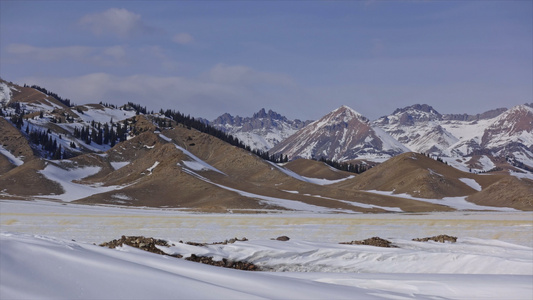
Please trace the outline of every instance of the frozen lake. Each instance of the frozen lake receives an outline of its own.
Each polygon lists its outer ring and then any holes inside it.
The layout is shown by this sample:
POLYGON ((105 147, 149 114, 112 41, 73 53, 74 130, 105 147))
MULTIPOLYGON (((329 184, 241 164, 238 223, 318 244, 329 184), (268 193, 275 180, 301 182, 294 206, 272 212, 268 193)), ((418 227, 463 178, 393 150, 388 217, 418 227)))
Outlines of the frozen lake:
POLYGON ((466 238, 494 239, 515 244, 533 247, 533 212, 449 212, 409 214, 404 213, 374 214, 313 214, 292 212, 286 213, 251 214, 216 214, 194 213, 176 210, 91 206, 41 201, 0 201, 0 223, 2 232, 16 232, 52 236, 84 242, 98 243, 118 238, 123 235, 140 235, 175 240, 206 242, 220 241, 231 238, 268 239, 283 235, 299 240, 335 243, 369 238, 373 237, 410 239, 445 234, 466 238))
POLYGON ((321 214, 317 213, 209 214, 175 210, 93 206, 41 201, 0 201, 0 299, 122 299, 145 298, 222 299, 474 299, 530 299, 533 294, 533 212, 467 212, 412 214, 321 214), (247 272, 211 266, 151 253, 127 246, 110 249, 91 245, 119 238, 123 235, 141 235, 169 240, 172 244, 163 250, 169 254, 177 254, 187 257, 193 254, 210 257, 216 260, 247 261, 264 268, 265 272, 247 272), (385 248, 360 245, 340 245, 339 242, 362 240, 374 236, 391 240, 398 248, 385 248), (411 238, 427 237, 441 234, 458 236, 457 243, 415 242, 411 238), (178 241, 213 242, 245 237, 250 241, 202 246, 189 245, 178 241), (283 235, 290 236, 290 241, 283 242, 270 239, 283 235))

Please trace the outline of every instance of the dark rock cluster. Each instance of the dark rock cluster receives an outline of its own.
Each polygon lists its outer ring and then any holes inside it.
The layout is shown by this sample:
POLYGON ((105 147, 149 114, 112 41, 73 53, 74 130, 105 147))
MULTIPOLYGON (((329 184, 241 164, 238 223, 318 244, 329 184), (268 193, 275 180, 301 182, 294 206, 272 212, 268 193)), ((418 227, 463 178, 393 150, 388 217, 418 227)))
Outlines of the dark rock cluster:
POLYGON ((339 244, 359 245, 367 245, 379 247, 395 248, 398 246, 393 245, 390 241, 377 237, 373 237, 360 241, 342 242, 339 244))
MULTIPOLYGON (((168 254, 157 248, 156 246, 170 247, 171 245, 167 241, 159 239, 149 238, 142 236, 123 236, 119 239, 116 239, 109 242, 104 242, 98 246, 112 248, 120 247, 125 244, 126 245, 150 252, 162 255, 167 255, 178 258, 182 258, 183 256, 179 254, 168 254)), ((189 257, 183 258, 186 260, 215 266, 248 271, 260 271, 259 267, 249 262, 237 261, 232 261, 225 258, 221 261, 216 261, 211 257, 198 256, 193 254, 189 257)), ((246 241, 249 239, 243 238, 242 239, 234 238, 221 242, 207 243, 185 242, 186 244, 194 246, 219 245, 224 245, 234 243, 237 241, 246 241)), ((183 244, 183 241, 179 242, 183 244)))
POLYGON ((259 267, 252 263, 239 261, 234 261, 224 258, 220 261, 216 261, 211 257, 202 256, 198 256, 193 253, 190 257, 186 257, 185 260, 202 263, 202 264, 206 264, 221 267, 230 268, 247 271, 260 271, 259 267))
MULTIPOLYGON (((143 237, 145 236, 125 236, 123 235, 120 239, 116 239, 109 242, 105 242, 99 245, 103 247, 114 248, 121 246, 125 244, 129 246, 141 249, 150 252, 162 255, 169 255, 157 248, 156 245, 167 247, 171 246, 165 240, 143 237)), ((171 255, 169 256, 182 257, 179 255, 171 255)))
POLYGON ((215 245, 225 245, 234 243, 238 241, 247 241, 249 240, 245 237, 241 238, 243 239, 235 238, 234 238, 220 242, 207 243, 189 242, 191 241, 186 242, 180 241, 180 243, 183 243, 194 246, 198 246, 215 245))
POLYGON ((433 241, 442 243, 449 242, 454 243, 457 241, 457 237, 446 235, 440 235, 436 236, 423 238, 416 238, 412 240, 415 241, 422 242, 433 241))

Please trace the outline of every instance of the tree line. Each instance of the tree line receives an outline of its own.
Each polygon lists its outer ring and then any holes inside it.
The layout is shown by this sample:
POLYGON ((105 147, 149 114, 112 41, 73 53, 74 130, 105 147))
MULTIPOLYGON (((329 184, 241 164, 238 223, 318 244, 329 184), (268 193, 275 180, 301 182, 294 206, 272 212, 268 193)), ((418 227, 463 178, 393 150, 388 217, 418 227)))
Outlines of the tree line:
POLYGON ((57 94, 46 89, 36 85, 28 86, 25 84, 24 83, 24 87, 30 87, 39 91, 40 91, 45 94, 54 98, 60 102, 68 107, 73 107, 74 105, 72 104, 70 99, 63 98, 61 97, 57 94))
POLYGON ((340 162, 329 159, 326 158, 322 156, 319 160, 336 169, 348 172, 359 174, 364 172, 371 168, 372 168, 372 166, 367 164, 367 163, 362 162, 360 163, 356 163, 340 162))

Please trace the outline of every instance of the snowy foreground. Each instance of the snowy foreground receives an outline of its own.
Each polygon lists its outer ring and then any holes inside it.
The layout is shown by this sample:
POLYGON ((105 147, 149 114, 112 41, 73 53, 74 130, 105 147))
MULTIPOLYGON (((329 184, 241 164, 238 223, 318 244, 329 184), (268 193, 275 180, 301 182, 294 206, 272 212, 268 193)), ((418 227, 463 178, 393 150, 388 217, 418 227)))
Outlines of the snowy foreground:
POLYGON ((0 299, 294 299, 533 299, 533 213, 515 213, 463 212, 408 215, 404 214, 354 215, 304 215, 296 213, 251 215, 222 215, 196 214, 172 210, 87 206, 39 201, 32 202, 0 201, 0 299), (250 272, 216 267, 151 253, 127 246, 111 249, 92 245, 117 238, 123 234, 151 236, 169 241, 173 246, 160 248, 170 254, 209 256, 215 259, 246 260, 270 271, 250 272), (360 245, 342 245, 337 243, 372 237, 379 236, 392 242, 399 248, 384 248, 360 245), (414 242, 411 238, 428 236, 434 234, 452 234, 459 237, 456 243, 414 242), (184 244, 178 241, 216 242, 235 237, 241 238, 244 233, 249 240, 225 245, 196 246, 184 244), (282 233, 291 237, 289 241, 270 240, 282 233))

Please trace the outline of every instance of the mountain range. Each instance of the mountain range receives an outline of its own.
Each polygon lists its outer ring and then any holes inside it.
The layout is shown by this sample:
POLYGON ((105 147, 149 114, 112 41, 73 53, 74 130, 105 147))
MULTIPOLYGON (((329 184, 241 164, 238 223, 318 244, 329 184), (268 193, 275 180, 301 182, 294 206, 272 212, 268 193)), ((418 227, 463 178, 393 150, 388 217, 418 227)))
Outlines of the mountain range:
POLYGON ((533 175, 528 171, 532 166, 532 106, 523 105, 476 116, 441 115, 428 105, 417 105, 397 111, 373 122, 345 105, 314 122, 290 120, 277 113, 263 109, 250 118, 233 117, 227 113, 212 122, 187 118, 177 112, 149 113, 139 105, 129 103, 119 107, 100 103, 74 106, 41 88, 22 86, 0 80, 0 198, 25 200, 42 199, 79 203, 161 207, 218 212, 255 212, 292 210, 347 213, 362 212, 402 212, 445 211, 461 209, 500 210, 533 210, 533 175), (338 170, 316 160, 322 156, 338 161, 351 162, 355 160, 380 164, 359 175, 338 170), (254 146, 289 158, 290 162, 274 163, 249 151, 254 146), (482 175, 475 172, 492 171, 482 175))
POLYGON ((475 115, 461 114, 440 114, 432 106, 416 104, 408 107, 397 109, 391 114, 371 121, 353 109, 343 106, 327 114, 319 120, 312 122, 292 121, 270 110, 267 115, 263 109, 250 118, 234 118, 227 113, 208 123, 236 136, 246 144, 271 153, 287 155, 289 159, 303 158, 312 159, 323 158, 338 161, 350 161, 359 160, 381 162, 401 153, 410 152, 426 153, 435 157, 440 157, 456 167, 481 172, 500 168, 502 164, 518 167, 529 171, 533 170, 533 104, 526 104, 513 107, 509 109, 499 108, 475 115), (266 143, 257 142, 266 140, 270 141, 266 143))

